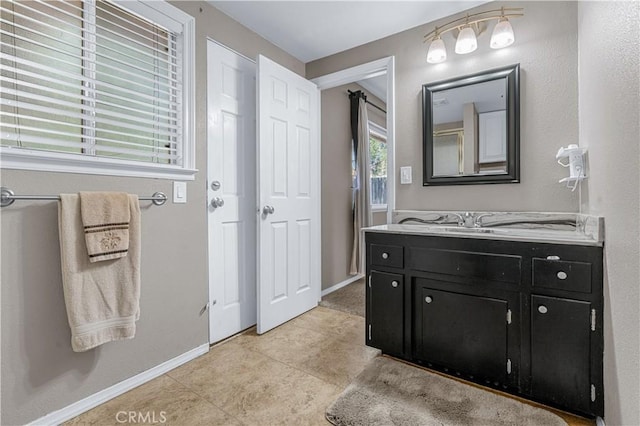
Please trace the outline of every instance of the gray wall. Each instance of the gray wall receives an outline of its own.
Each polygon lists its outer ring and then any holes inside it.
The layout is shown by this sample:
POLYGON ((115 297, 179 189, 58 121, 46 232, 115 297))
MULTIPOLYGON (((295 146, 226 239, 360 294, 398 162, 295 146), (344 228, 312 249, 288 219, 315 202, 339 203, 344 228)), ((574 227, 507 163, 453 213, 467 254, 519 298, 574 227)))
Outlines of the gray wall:
POLYGON ((605 216, 605 380, 605 420, 608 425, 640 425, 640 229, 638 215, 640 208, 640 86, 640 4, 636 2, 581 2, 578 7, 579 36, 580 144, 588 148, 588 178, 582 185, 582 205, 585 212, 605 216))
MULTIPOLYGON (((188 183, 188 203, 142 208, 142 279, 141 314, 135 340, 110 343, 84 353, 72 353, 61 282, 57 222, 57 206, 55 202, 19 202, 1 211, 2 256, 1 347, 2 424, 10 425, 27 423, 208 342, 208 315, 199 313, 208 298, 207 270, 206 167, 206 37, 211 37, 251 58, 261 53, 304 76, 305 67, 302 63, 248 30, 204 2, 175 2, 178 7, 196 17, 197 131, 197 167, 200 171, 194 181, 188 183)), ((149 195, 158 190, 172 196, 172 182, 165 180, 3 170, 1 172, 2 185, 11 187, 18 194, 54 194, 84 190, 114 190, 149 195)))
MULTIPOLYGON (((353 83, 321 91, 321 112, 322 116, 321 133, 321 186, 322 208, 321 216, 322 224, 322 286, 323 290, 350 278, 349 271, 353 238, 351 174, 351 148, 350 105, 347 90, 355 91, 360 90, 364 91, 370 101, 385 109, 385 103, 357 84, 353 83)), ((386 128, 386 117, 374 108, 368 107, 369 119, 386 128)), ((386 222, 385 213, 376 213, 373 221, 377 224, 386 222)))
POLYGON ((556 182, 567 172, 555 162, 555 154, 560 146, 578 142, 577 23, 577 2, 496 2, 473 9, 468 12, 492 9, 505 5, 524 8, 525 16, 512 21, 516 37, 515 45, 505 49, 493 50, 489 48, 490 30, 478 37, 478 50, 468 55, 457 55, 453 52, 454 40, 451 32, 443 36, 449 57, 444 64, 433 65, 426 62, 427 45, 422 43, 424 34, 448 21, 456 15, 366 44, 307 64, 307 78, 312 78, 391 55, 396 57, 396 177, 400 166, 413 166, 413 184, 401 186, 396 179, 396 209, 540 211, 578 211, 578 193, 568 191, 556 182), (521 63, 521 184, 426 187, 422 186, 422 148, 421 89, 423 84, 494 68, 515 63, 521 63))

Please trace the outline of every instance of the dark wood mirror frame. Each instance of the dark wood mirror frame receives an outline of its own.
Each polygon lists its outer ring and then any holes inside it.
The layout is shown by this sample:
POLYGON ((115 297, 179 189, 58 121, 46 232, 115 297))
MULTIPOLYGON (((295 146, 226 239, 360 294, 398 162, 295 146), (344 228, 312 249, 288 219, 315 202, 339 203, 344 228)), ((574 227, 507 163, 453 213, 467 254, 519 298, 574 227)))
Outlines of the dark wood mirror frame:
POLYGON ((500 183, 520 183, 520 107, 519 84, 519 64, 509 66, 486 71, 462 77, 423 85, 422 97, 423 109, 423 186, 500 183), (507 126, 506 137, 506 156, 507 160, 506 173, 465 175, 455 176, 434 176, 433 157, 434 148, 433 143, 433 116, 432 105, 434 92, 485 82, 502 78, 506 79, 506 120, 507 126))

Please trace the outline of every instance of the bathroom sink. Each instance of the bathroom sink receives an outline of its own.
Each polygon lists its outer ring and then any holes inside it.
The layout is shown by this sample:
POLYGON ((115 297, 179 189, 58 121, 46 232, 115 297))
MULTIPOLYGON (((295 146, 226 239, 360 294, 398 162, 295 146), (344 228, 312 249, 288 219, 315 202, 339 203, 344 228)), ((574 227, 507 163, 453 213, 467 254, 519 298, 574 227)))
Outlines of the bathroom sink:
POLYGON ((496 229, 482 228, 476 228, 456 227, 443 227, 439 229, 443 231, 444 232, 449 232, 470 233, 495 233, 496 229))

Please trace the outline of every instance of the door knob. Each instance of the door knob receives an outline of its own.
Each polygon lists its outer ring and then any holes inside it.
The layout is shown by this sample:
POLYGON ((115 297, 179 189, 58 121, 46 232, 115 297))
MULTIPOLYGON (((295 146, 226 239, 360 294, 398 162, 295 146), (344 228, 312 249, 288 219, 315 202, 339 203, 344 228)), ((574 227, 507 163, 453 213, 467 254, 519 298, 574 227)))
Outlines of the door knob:
POLYGON ((211 200, 211 206, 214 208, 218 208, 224 206, 224 201, 223 199, 219 197, 216 197, 211 200))
POLYGON ((273 214, 275 212, 275 208, 273 206, 265 205, 262 211, 265 216, 269 214, 273 214))

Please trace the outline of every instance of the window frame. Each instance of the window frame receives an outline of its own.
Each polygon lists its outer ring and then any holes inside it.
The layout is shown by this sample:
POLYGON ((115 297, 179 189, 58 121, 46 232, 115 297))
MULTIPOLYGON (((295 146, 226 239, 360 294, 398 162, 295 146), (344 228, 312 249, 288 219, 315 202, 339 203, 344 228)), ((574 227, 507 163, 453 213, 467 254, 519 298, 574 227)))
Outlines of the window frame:
POLYGON ((37 171, 73 173, 135 177, 144 177, 177 180, 194 180, 196 171, 195 164, 195 46, 195 18, 163 0, 152 1, 130 0, 112 0, 113 4, 178 33, 181 47, 182 87, 182 139, 181 143, 182 165, 164 164, 95 156, 84 154, 66 153, 25 149, 8 146, 0 146, 0 168, 37 171))
MULTIPOLYGON (((381 140, 387 145, 387 130, 383 127, 369 120, 368 123, 369 135, 369 139, 371 139, 371 135, 375 135, 375 139, 381 140)), ((388 208, 388 199, 386 204, 375 204, 371 203, 370 206, 372 212, 386 212, 388 208)), ((387 178, 389 174, 389 166, 387 160, 387 178)), ((368 149, 370 149, 369 142, 368 143, 368 149)), ((387 191, 387 199, 388 197, 388 189, 387 191)), ((368 177, 371 179, 371 176, 368 177)))

